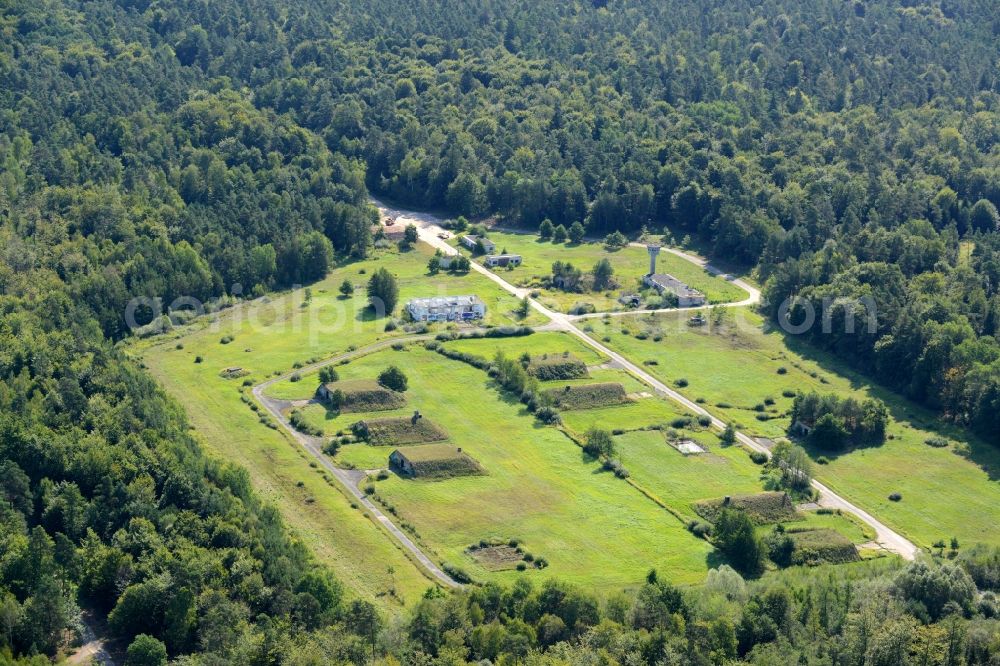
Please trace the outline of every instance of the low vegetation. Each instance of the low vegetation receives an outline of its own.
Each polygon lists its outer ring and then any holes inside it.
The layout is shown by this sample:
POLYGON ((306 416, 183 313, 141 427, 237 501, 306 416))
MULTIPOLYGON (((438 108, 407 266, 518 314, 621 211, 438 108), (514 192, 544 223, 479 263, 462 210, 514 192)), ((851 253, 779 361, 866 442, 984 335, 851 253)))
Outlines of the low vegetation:
POLYGON ((398 392, 387 388, 375 381, 364 379, 342 380, 332 385, 326 401, 333 410, 344 412, 367 412, 393 410, 402 407, 407 403, 404 395, 398 392))
POLYGON ((527 369, 529 374, 542 381, 569 380, 589 377, 587 365, 576 356, 567 352, 562 354, 535 356, 528 356, 527 369))
POLYGON ((699 501, 694 504, 694 509, 698 515, 707 520, 714 523, 724 510, 733 510, 743 512, 757 524, 775 523, 795 519, 798 515, 791 497, 785 492, 763 492, 750 495, 736 495, 716 499, 699 501))
POLYGON ((577 385, 567 385, 560 388, 546 389, 542 393, 545 399, 561 410, 589 409, 624 404, 631 402, 622 384, 615 382, 606 382, 593 384, 577 385))
POLYGON ((418 413, 410 417, 371 419, 356 422, 350 427, 355 436, 373 446, 398 446, 447 440, 447 433, 441 428, 418 413))

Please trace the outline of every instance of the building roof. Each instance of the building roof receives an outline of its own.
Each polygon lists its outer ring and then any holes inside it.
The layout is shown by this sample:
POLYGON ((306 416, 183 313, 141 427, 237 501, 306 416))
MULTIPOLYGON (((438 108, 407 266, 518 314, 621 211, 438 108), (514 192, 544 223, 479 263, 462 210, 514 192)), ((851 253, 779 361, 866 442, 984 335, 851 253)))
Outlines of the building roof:
POLYGON ((486 255, 486 259, 492 259, 496 260, 505 259, 509 260, 514 259, 521 259, 521 255, 517 254, 509 254, 486 255))
POLYGON ((481 242, 485 247, 494 246, 496 245, 489 239, 485 237, 479 236, 472 234, 467 234, 462 237, 462 241, 467 241, 473 245, 478 242, 481 242))
POLYGON ((701 292, 690 287, 686 284, 674 277, 668 274, 652 274, 647 276, 647 279, 661 288, 668 289, 679 296, 696 297, 702 297, 705 295, 701 292))
POLYGON ((466 306, 484 303, 477 295, 461 295, 459 296, 449 296, 418 298, 412 299, 406 304, 409 306, 420 306, 429 308, 438 307, 453 307, 466 306))

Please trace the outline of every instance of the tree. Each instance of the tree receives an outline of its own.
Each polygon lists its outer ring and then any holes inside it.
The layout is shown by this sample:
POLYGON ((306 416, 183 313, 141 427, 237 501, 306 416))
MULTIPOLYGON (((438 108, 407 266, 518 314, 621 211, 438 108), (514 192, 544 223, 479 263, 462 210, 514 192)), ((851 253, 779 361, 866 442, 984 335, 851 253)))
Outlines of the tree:
POLYGON ((126 659, 126 666, 165 666, 168 657, 165 645, 155 638, 146 634, 139 634, 127 648, 126 659))
POLYGON ((953 562, 946 561, 938 565, 924 558, 911 563, 897 576, 896 585, 905 598, 923 605, 933 620, 940 618, 949 604, 954 604, 965 611, 970 608, 976 593, 975 584, 965 569, 953 562))
POLYGON ((541 223, 539 227, 539 237, 546 240, 551 238, 555 229, 551 220, 546 217, 541 223))
POLYGON ((377 316, 386 316, 392 313, 396 306, 398 299, 399 291, 396 279, 385 267, 378 268, 368 282, 367 291, 370 307, 375 311, 377 316))
POLYGON ((418 231, 415 225, 410 224, 405 227, 404 231, 403 246, 408 247, 414 244, 418 241, 418 231))
POLYGON ((333 366, 329 365, 320 368, 318 375, 320 382, 324 384, 335 382, 339 380, 339 374, 333 366))
POLYGON ((734 568, 746 575, 758 575, 763 569, 764 553, 762 543, 756 534, 753 522, 747 514, 741 511, 730 509, 724 509, 720 514, 714 525, 713 538, 718 546, 727 556, 734 568))
POLYGON ((451 262, 449 266, 449 272, 468 272, 471 268, 471 261, 464 255, 457 255, 451 262))
POLYGON ((401 369, 395 366, 390 366, 381 372, 378 376, 378 382, 385 387, 398 392, 406 392, 408 385, 408 379, 401 369))
POLYGON ((428 273, 432 275, 436 275, 440 272, 440 268, 441 262, 440 254, 436 254, 430 258, 428 262, 428 273))
POLYGON ((719 437, 721 442, 726 445, 733 445, 737 440, 737 436, 735 427, 733 423, 729 422, 719 437))
POLYGON ((614 271, 610 262, 607 258, 603 258, 592 268, 593 282, 593 288, 596 290, 603 290, 609 287, 614 271))
POLYGON ((803 491, 809 488, 811 481, 812 463, 810 457, 802 447, 786 442, 781 442, 775 446, 772 452, 771 464, 776 469, 780 471, 782 484, 786 487, 799 491, 803 491))
POLYGON ((346 298, 351 296, 354 294, 355 288, 353 283, 350 279, 345 279, 339 287, 340 294, 346 298))
POLYGON ((346 625, 350 631, 370 641, 373 658, 375 654, 377 636, 382 626, 382 619, 374 605, 364 600, 354 600, 348 607, 344 619, 346 625))
POLYGON ((618 249, 628 245, 628 239, 624 234, 619 231, 615 231, 605 237, 604 244, 609 249, 618 249))
POLYGON ((988 200, 984 199, 979 199, 973 206, 970 212, 970 226, 974 231, 989 232, 996 231, 1000 225, 1000 214, 994 204, 988 200))
POLYGON ((585 438, 584 451, 592 456, 610 458, 614 456, 615 450, 615 445, 611 433, 605 430, 592 428, 585 433, 585 438))
POLYGON ((585 228, 579 221, 575 221, 568 229, 568 237, 571 242, 577 244, 583 241, 585 234, 585 228))
POLYGON ((558 243, 562 243, 566 241, 568 237, 568 233, 566 227, 560 223, 559 225, 555 227, 552 234, 552 238, 553 242, 558 243))

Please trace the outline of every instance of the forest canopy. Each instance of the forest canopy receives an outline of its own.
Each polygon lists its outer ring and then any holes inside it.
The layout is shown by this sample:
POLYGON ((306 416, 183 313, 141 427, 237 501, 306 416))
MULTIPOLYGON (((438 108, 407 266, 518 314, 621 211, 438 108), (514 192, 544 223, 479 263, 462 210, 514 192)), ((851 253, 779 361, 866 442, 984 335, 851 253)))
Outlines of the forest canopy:
MULTIPOLYGON (((379 616, 361 601, 349 600, 251 490, 247 472, 206 458, 178 408, 114 344, 130 333, 124 314, 132 298, 230 300, 320 279, 339 260, 368 253, 375 213, 368 193, 470 217, 493 215, 526 228, 548 227, 696 239, 715 256, 746 267, 765 282, 765 308, 774 319, 789 297, 820 310, 825 299, 836 299, 831 335, 812 329, 805 337, 912 398, 1000 443, 1000 63, 997 59, 1000 17, 992 0, 672 0, 668 2, 481 0, 453 3, 293 0, 11 0, 0 5, 0 506, 0 661, 54 652, 84 605, 108 617, 111 631, 154 661, 191 654, 189 663, 307 663, 317 656, 364 663, 379 616), (846 311, 868 297, 876 303, 876 325, 845 333, 846 311)), ((918 636, 928 650, 980 664, 996 658, 996 557, 956 563, 759 588, 751 599, 739 574, 719 569, 694 601, 654 576, 628 601, 608 601, 557 585, 425 598, 388 648, 418 664, 551 651, 552 663, 573 663, 601 649, 628 663, 718 663, 738 656, 767 663, 819 663, 835 651, 858 663, 891 663, 904 637, 918 636)), ((857 410, 827 405, 837 419, 857 410)))

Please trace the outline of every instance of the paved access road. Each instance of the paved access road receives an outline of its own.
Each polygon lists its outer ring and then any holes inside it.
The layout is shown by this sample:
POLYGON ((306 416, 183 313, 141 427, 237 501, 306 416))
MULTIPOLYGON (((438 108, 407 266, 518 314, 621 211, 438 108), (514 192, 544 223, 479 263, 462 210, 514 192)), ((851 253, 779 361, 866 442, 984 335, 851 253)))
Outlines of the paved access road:
MULTIPOLYGON (((572 316, 550 310, 534 299, 529 299, 532 307, 550 320, 551 324, 548 328, 566 331, 609 358, 616 364, 659 393, 695 414, 708 416, 716 428, 723 429, 726 424, 703 408, 660 381, 619 353, 611 350, 576 326, 575 321, 592 315, 572 316)), ((879 546, 908 560, 914 559, 918 550, 914 544, 861 508, 835 493, 819 481, 813 480, 812 485, 820 494, 819 504, 824 507, 840 510, 854 515, 871 527, 876 533, 875 541, 879 546)), ((412 224, 417 227, 420 238, 445 254, 458 254, 456 250, 438 235, 446 232, 441 225, 442 219, 430 213, 414 212, 397 209, 374 201, 382 214, 394 217, 399 225, 412 224)), ((514 286, 492 271, 473 260, 472 269, 482 274, 518 298, 528 296, 530 290, 514 286)), ((709 306, 700 309, 738 305, 751 305, 760 301, 760 291, 744 281, 735 279, 731 281, 748 293, 747 298, 738 303, 709 306)), ((669 248, 664 249, 717 274, 721 274, 703 259, 669 248)), ((769 455, 770 451, 745 434, 738 431, 737 439, 746 446, 769 455)), ((636 310, 610 314, 635 314, 636 310)))
MULTIPOLYGON (((277 382, 287 379, 292 373, 287 373, 256 385, 252 390, 254 396, 288 433, 328 472, 406 549, 410 552, 431 576, 445 586, 456 588, 462 586, 449 576, 415 544, 411 538, 388 518, 375 503, 370 500, 358 486, 365 477, 365 472, 337 468, 322 451, 323 443, 322 439, 309 436, 297 431, 283 414, 284 401, 274 399, 265 395, 266 389, 277 382)), ((355 351, 339 355, 300 370, 312 370, 357 356, 367 354, 400 343, 431 340, 434 336, 419 335, 385 340, 355 351)))

